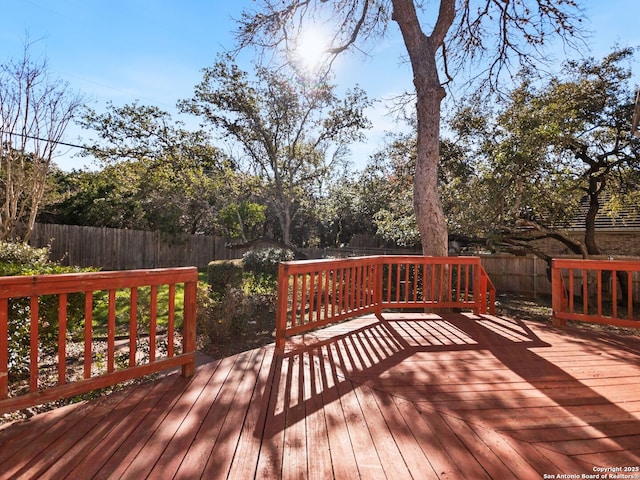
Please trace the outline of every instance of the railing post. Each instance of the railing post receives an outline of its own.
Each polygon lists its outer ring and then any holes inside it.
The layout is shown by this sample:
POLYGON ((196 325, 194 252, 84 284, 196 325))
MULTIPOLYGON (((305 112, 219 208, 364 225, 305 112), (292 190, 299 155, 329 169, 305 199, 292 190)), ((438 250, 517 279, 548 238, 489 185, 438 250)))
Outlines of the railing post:
POLYGON ((192 360, 182 366, 182 376, 187 378, 195 375, 195 361, 196 339, 197 297, 197 278, 196 281, 188 282, 184 282, 184 298, 183 331, 183 353, 193 354, 192 360))
POLYGON ((557 317, 557 313, 561 312, 565 309, 564 294, 564 288, 561 269, 556 264, 556 260, 552 259, 552 312, 552 322, 554 326, 562 326, 566 325, 566 321, 562 320, 557 317))
POLYGON ((480 314, 487 314, 487 280, 486 276, 482 272, 482 267, 478 265, 477 267, 480 271, 481 284, 481 288, 480 293, 481 293, 480 300, 480 314))
MULTIPOLYGON (((275 339, 276 348, 283 349, 285 345, 286 335, 288 296, 288 286, 289 280, 288 265, 282 261, 279 265, 278 278, 277 309, 276 307, 276 341, 275 339)), ((295 311, 297 299, 293 298, 293 308, 295 311)))
POLYGON ((481 264, 479 258, 474 262, 473 267, 473 305, 473 314, 478 315, 484 313, 483 308, 483 301, 484 291, 483 287, 482 280, 481 264))
POLYGON ((375 314, 378 319, 382 320, 382 303, 383 283, 384 261, 384 257, 380 256, 376 258, 375 267, 374 296, 374 310, 375 314))

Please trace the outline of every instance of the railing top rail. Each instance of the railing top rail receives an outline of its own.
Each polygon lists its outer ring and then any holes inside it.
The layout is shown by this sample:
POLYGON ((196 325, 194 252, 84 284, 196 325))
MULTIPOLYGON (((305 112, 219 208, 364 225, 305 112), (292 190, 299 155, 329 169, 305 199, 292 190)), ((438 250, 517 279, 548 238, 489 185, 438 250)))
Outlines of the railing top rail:
POLYGON ((296 260, 282 263, 288 266, 319 266, 323 268, 331 267, 334 264, 365 263, 369 264, 415 262, 419 259, 418 263, 449 264, 479 264, 482 260, 477 256, 459 256, 439 257, 419 255, 376 255, 374 256, 366 256, 326 259, 300 260, 296 260))
POLYGON ((197 267, 177 267, 173 268, 96 272, 91 272, 21 276, 0 277, 0 298, 10 298, 30 296, 102 290, 167 284, 197 281, 197 267))
POLYGON ((552 259, 552 268, 576 268, 592 270, 621 270, 640 271, 640 261, 636 260, 603 260, 581 259, 552 259))

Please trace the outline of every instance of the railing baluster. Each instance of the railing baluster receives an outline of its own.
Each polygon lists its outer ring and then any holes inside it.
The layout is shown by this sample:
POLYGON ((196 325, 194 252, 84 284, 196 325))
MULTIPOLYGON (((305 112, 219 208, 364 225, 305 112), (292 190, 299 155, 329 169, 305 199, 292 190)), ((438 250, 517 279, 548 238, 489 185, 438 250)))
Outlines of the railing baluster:
POLYGON ((174 283, 169 285, 168 304, 168 326, 167 333, 168 351, 167 353, 168 357, 173 357, 174 355, 175 317, 175 303, 176 287, 174 283))
POLYGON ((93 292, 88 290, 85 294, 84 325, 84 347, 83 370, 83 378, 87 379, 91 377, 92 361, 92 348, 93 342, 92 338, 93 326, 93 292))
POLYGON ((554 309, 553 308, 554 324, 563 324, 568 320, 580 321, 613 325, 623 327, 640 328, 640 323, 633 315, 634 299, 633 276, 640 272, 640 261, 630 261, 567 259, 553 259, 552 278, 562 276, 564 272, 568 271, 569 294, 567 310, 556 308, 556 297, 558 293, 554 287, 553 293, 554 309), (575 307, 573 298, 581 293, 583 298, 581 311, 575 307), (618 292, 627 296, 627 303, 618 304, 618 292), (576 278, 582 282, 576 294, 576 278), (627 284, 625 291, 624 284, 624 277, 621 272, 625 272, 627 284), (610 288, 610 292, 605 292, 605 288, 610 288), (610 277, 609 283, 603 280, 610 277), (589 278, 593 282, 589 286, 589 278), (626 316, 624 311, 626 306, 626 316))
POLYGON ((149 346, 149 362, 155 362, 156 357, 157 339, 157 307, 158 285, 151 285, 150 304, 149 346))
MULTIPOLYGON (((294 327, 297 325, 297 309, 298 301, 297 299, 299 294, 298 289, 298 282, 299 274, 295 273, 292 276, 293 285, 293 289, 292 293, 293 301, 291 316, 291 326, 294 327)), ((289 278, 288 275, 285 275, 287 282, 289 278)), ((301 316, 304 314, 301 310, 301 316)), ((300 323, 303 324, 302 320, 300 323)))
POLYGON ((8 397, 8 351, 9 347, 8 340, 9 307, 7 298, 0 298, 0 400, 8 397))
POLYGON ((611 286, 612 308, 612 315, 614 318, 618 317, 617 312, 617 273, 614 269, 611 272, 611 286))
POLYGON ((279 313, 276 328, 276 342, 279 347, 284 346, 285 337, 363 313, 374 312, 379 316, 384 308, 409 308, 419 306, 434 308, 469 308, 479 312, 487 311, 487 300, 492 302, 490 310, 494 312, 495 288, 482 268, 479 257, 439 258, 419 256, 378 256, 333 260, 284 262, 290 272, 279 276, 279 298, 285 296, 292 300, 286 303, 291 307, 291 322, 283 322, 279 313), (474 282, 476 296, 473 300, 470 281, 474 282), (296 312, 301 312, 299 322, 296 312))
POLYGON ((130 310, 129 333, 129 367, 132 367, 136 365, 137 339, 138 332, 137 329, 137 316, 138 294, 138 289, 132 286, 130 294, 130 305, 129 312, 130 310))
POLYGON ((633 314, 633 272, 628 270, 627 275, 628 281, 627 279, 628 286, 627 290, 628 290, 627 294, 628 298, 628 312, 627 319, 630 320, 634 319, 633 314))
POLYGON ((586 269, 582 269, 582 279, 583 301, 583 314, 587 315, 588 313, 588 293, 589 295, 588 288, 588 272, 586 269))
POLYGON ((314 321, 315 313, 314 306, 315 292, 315 288, 316 272, 312 270, 309 275, 309 292, 308 296, 309 310, 308 322, 311 323, 314 321))
POLYGON ((598 269, 596 274, 597 280, 597 308, 598 316, 601 317, 602 315, 602 270, 598 269))
MULTIPOLYGON (((195 371, 195 325, 196 313, 197 269, 184 268, 113 272, 92 272, 71 274, 4 277, 0 278, 0 413, 79 394, 166 369, 182 366, 182 376, 191 376, 195 371), (24 315, 29 328, 28 337, 29 385, 29 393, 9 397, 8 371, 10 354, 9 349, 9 314, 24 315), (59 362, 54 369, 57 376, 57 384, 51 387, 40 381, 39 351, 42 347, 40 317, 47 319, 48 310, 39 299, 44 297, 47 307, 52 296, 57 296, 57 312, 52 313, 57 316, 58 332, 53 339, 59 362), (83 346, 82 382, 67 381, 67 330, 71 322, 72 305, 79 294, 84 294, 84 308, 82 332, 83 346), (117 293, 129 288, 134 292, 130 296, 130 315, 134 320, 129 326, 130 340, 129 362, 132 366, 116 369, 115 342, 117 302, 117 293), (93 336, 93 294, 97 291, 108 298, 106 317, 107 343, 106 367, 98 375, 92 376, 94 343, 93 336), (143 359, 136 362, 137 308, 138 287, 151 287, 150 326, 150 351, 149 360, 143 359), (157 335, 158 287, 169 284, 168 322, 169 354, 166 358, 156 359, 157 335), (183 344, 181 355, 175 357, 173 349, 175 320, 175 281, 184 283, 183 344), (28 307, 21 311, 9 312, 9 305, 13 298, 28 303, 28 307)), ((26 363, 25 358, 17 360, 26 363)))
POLYGON ((329 304, 330 298, 329 294, 330 288, 330 282, 331 270, 324 270, 323 281, 324 286, 323 290, 324 296, 324 316, 325 318, 329 317, 329 304))
POLYGON ((114 371, 115 355, 115 330, 116 308, 116 292, 114 289, 110 289, 108 293, 108 335, 107 358, 107 373, 111 373, 114 371))
POLYGON ((304 272, 301 276, 301 313, 300 324, 303 325, 307 324, 306 317, 305 308, 307 301, 307 295, 306 297, 307 289, 307 278, 308 274, 304 272))
POLYGON ((574 294, 575 296, 574 276, 573 269, 569 269, 569 290, 568 294, 569 306, 569 311, 572 312, 574 311, 574 294))
POLYGON ((61 293, 58 298, 58 384, 61 385, 65 383, 66 371, 66 341, 67 319, 67 293, 61 293))
POLYGON ((39 363, 38 347, 39 325, 39 311, 38 296, 33 294, 30 298, 30 364, 29 368, 30 372, 30 382, 29 384, 30 392, 36 392, 38 389, 39 363))

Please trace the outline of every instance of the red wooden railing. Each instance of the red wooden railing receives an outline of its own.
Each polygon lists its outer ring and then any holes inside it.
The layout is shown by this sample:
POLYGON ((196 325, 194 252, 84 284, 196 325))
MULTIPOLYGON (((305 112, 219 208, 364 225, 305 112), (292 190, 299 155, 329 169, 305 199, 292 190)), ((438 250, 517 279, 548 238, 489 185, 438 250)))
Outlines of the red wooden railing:
POLYGON ((568 320, 605 324, 623 327, 640 328, 640 296, 637 291, 640 280, 640 261, 618 261, 567 259, 553 259, 552 264, 552 297, 553 319, 555 325, 565 325, 568 320))
POLYGON ((369 256, 343 259, 284 262, 279 266, 278 303, 276 326, 276 346, 283 347, 286 337, 366 313, 375 313, 380 316, 383 309, 429 308, 445 308, 470 309, 477 313, 487 313, 487 307, 492 314, 495 310, 495 289, 481 265, 479 257, 378 256, 369 256))
MULTIPOLYGON (((163 370, 182 366, 182 376, 192 376, 195 371, 196 317, 197 268, 186 267, 162 269, 32 276, 28 277, 0 277, 0 413, 84 393, 163 370), (8 328, 10 299, 28 298, 29 308, 22 313, 29 317, 30 355, 29 362, 29 392, 19 396, 9 396, 9 355, 8 328), (58 296, 57 384, 51 387, 42 387, 39 380, 39 360, 41 349, 39 342, 39 303, 43 296, 58 296), (67 384, 67 316, 68 296, 75 293, 84 294, 83 343, 83 380, 67 384), (94 296, 105 291, 108 301, 106 372, 92 376, 92 370, 97 361, 92 352, 94 337, 93 326, 94 296), (116 365, 116 291, 128 291, 128 337, 124 342, 128 361, 126 366, 116 365), (149 344, 142 348, 138 336, 142 317, 138 309, 138 295, 140 287, 150 287, 150 302, 145 335, 149 344), (184 304, 181 329, 182 341, 181 352, 175 352, 174 343, 176 335, 176 284, 184 284, 184 304), (166 354, 156 356, 158 337, 157 325, 159 306, 166 314, 166 354), (157 289, 161 286, 168 288, 167 301, 159 305, 157 289), (143 356, 141 350, 147 350, 143 356)), ((118 298, 118 308, 122 307, 122 298, 118 298)))

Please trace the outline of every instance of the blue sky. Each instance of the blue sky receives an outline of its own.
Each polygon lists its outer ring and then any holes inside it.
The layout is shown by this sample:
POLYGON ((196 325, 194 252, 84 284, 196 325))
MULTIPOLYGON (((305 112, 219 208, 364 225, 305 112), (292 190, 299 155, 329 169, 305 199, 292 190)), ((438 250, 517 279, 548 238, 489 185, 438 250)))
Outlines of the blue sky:
MULTIPOLYGON (((0 0, 3 22, 0 32, 0 62, 20 57, 26 36, 35 43, 31 54, 46 56, 51 73, 69 82, 70 87, 88 96, 91 106, 101 112, 108 100, 120 106, 138 99, 140 103, 157 106, 174 114, 176 101, 191 96, 194 87, 201 79, 201 69, 212 64, 217 53, 234 46, 232 18, 238 18, 243 7, 254 4, 248 0, 0 0)), ((371 97, 383 100, 398 94, 411 87, 411 75, 407 66, 399 63, 405 49, 394 23, 387 38, 374 46, 367 58, 360 56, 341 61, 336 72, 336 82, 345 89, 358 83, 371 97)), ((588 21, 586 27, 592 31, 589 54, 598 57, 608 53, 616 42, 624 46, 640 46, 640 0, 588 0, 583 2, 588 21)), ((381 103, 367 113, 374 124, 366 143, 352 146, 353 161, 357 168, 365 165, 368 155, 380 145, 384 132, 396 128, 381 103)), ((88 164, 88 159, 74 156, 72 151, 67 150, 56 161, 63 169, 80 168, 88 164)), ((69 129, 65 140, 75 144, 85 134, 76 127, 69 129)), ((640 68, 636 62, 634 69, 636 79, 640 68)))

